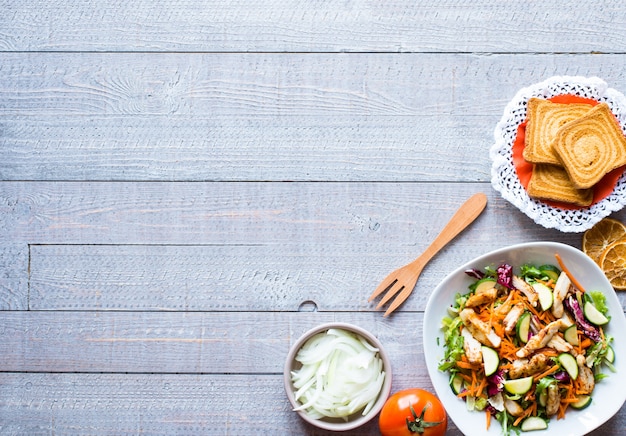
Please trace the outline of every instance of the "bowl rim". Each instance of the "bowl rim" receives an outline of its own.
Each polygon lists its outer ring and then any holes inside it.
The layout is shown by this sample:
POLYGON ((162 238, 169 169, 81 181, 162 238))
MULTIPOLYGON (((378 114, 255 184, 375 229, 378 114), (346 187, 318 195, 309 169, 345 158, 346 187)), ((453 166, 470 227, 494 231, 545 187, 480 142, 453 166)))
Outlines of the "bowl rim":
MULTIPOLYGON (((443 350, 442 334, 440 327, 440 319, 435 319, 447 309, 441 305, 441 300, 447 296, 446 287, 455 289, 452 292, 457 292, 461 283, 469 283, 470 277, 463 277, 463 271, 472 267, 480 267, 504 258, 518 257, 531 261, 529 257, 533 254, 538 257, 548 257, 547 249, 559 253, 566 264, 583 264, 587 271, 576 278, 589 290, 599 289, 605 293, 612 317, 608 332, 617 340, 618 336, 613 332, 619 332, 622 327, 626 327, 626 320, 623 309, 616 293, 597 264, 582 251, 572 246, 558 242, 539 241, 509 245, 480 255, 456 268, 440 281, 430 296, 424 313, 423 326, 423 335, 424 351, 429 377, 449 416, 461 431, 469 435, 485 435, 500 434, 500 428, 496 425, 487 430, 484 426, 484 418, 478 413, 468 412, 462 403, 451 403, 457 400, 448 384, 448 376, 437 369, 443 350), (593 280, 594 286, 587 285, 589 280, 593 280)), ((602 398, 606 391, 612 393, 610 402, 599 402, 600 406, 592 406, 584 410, 569 412, 577 414, 570 420, 555 420, 546 431, 535 432, 539 435, 555 432, 570 436, 586 434, 604 424, 618 412, 626 400, 626 390, 621 389, 614 393, 609 386, 616 385, 608 380, 596 387, 600 392, 594 392, 594 398, 602 398)), ((617 374, 606 372, 611 377, 619 377, 619 372, 626 373, 626 349, 614 347, 618 355, 616 359, 618 370, 617 374)), ((446 300, 448 305, 452 302, 451 298, 446 300)))
POLYGON ((357 334, 367 340, 372 345, 378 349, 379 355, 383 362, 383 366, 385 373, 385 378, 377 399, 371 410, 367 414, 346 422, 329 422, 322 419, 315 419, 307 415, 305 411, 297 411, 296 413, 305 421, 321 429, 336 431, 343 431, 352 430, 365 424, 375 417, 381 410, 390 394, 392 385, 392 373, 390 360, 380 340, 370 332, 363 328, 354 324, 343 322, 327 322, 316 326, 308 330, 304 333, 290 346, 289 351, 285 360, 283 375, 284 387, 290 403, 293 408, 297 407, 299 404, 295 399, 290 373, 292 369, 295 356, 297 352, 304 344, 309 339, 316 334, 327 330, 333 328, 346 330, 357 334))

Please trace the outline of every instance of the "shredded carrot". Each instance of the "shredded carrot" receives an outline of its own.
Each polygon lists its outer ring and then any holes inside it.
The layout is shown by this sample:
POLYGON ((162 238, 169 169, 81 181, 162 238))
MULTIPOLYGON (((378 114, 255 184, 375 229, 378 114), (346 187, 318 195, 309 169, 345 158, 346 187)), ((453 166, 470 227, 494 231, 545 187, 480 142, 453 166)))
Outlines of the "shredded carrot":
POLYGON ((530 416, 536 415, 537 406, 537 402, 533 402, 533 403, 529 405, 527 409, 521 415, 516 418, 513 424, 514 426, 518 426, 521 421, 526 418, 530 416))
POLYGON ((463 369, 467 369, 471 370, 480 368, 481 366, 482 365, 463 361, 462 361, 457 361, 456 364, 459 368, 463 369))
POLYGON ((471 377, 466 374, 462 373, 459 373, 459 374, 463 379, 465 381, 468 383, 471 383, 471 377))
POLYGON ((500 353, 499 351, 500 356, 510 361, 514 360, 518 357, 514 354, 520 349, 509 339, 503 336, 500 347, 500 353))
POLYGON ((561 402, 564 403, 570 404, 579 401, 579 398, 575 397, 571 398, 567 398, 561 399, 561 402))
MULTIPOLYGON (((480 320, 497 334, 501 340, 497 351, 500 358, 498 370, 510 370, 518 359, 517 352, 525 345, 518 340, 516 332, 507 332, 504 320, 515 304, 523 304, 525 311, 530 313, 533 331, 541 330, 551 323, 558 320, 550 310, 543 310, 537 303, 534 307, 523 292, 517 289, 510 289, 492 301, 485 301, 472 308, 480 320)), ((462 398, 467 397, 488 398, 487 388, 489 381, 485 374, 482 362, 472 363, 463 353, 456 363, 457 374, 464 380, 465 389, 456 396, 462 398)), ((579 377, 578 379, 558 382, 558 388, 561 393, 556 418, 560 419, 564 418, 570 404, 579 401, 580 395, 587 394, 579 377)), ((521 397, 521 402, 525 407, 524 412, 514 418, 513 426, 517 427, 526 417, 537 416, 544 413, 544 408, 540 405, 534 388, 521 397)), ((578 330, 579 344, 572 349, 574 354, 584 354, 595 342, 581 334, 578 330)), ((580 292, 585 292, 581 285, 571 273, 558 253, 554 253, 561 269, 580 292)), ((532 375, 534 383, 559 371, 561 366, 552 362, 551 366, 547 367, 539 374, 532 375)), ((553 348, 546 346, 540 349, 533 349, 533 354, 540 353, 549 358, 557 357, 560 353, 553 348)), ((486 430, 490 428, 492 420, 492 414, 486 409, 486 430)), ((555 286, 555 280, 551 279, 541 282, 553 290, 555 286)), ((601 336, 604 341, 604 331, 600 328, 601 336)))
POLYGON ((571 272, 564 263, 561 257, 558 253, 555 253, 555 257, 561 268, 563 272, 565 272, 568 277, 573 284, 582 292, 584 293, 585 291, 584 289, 571 272))
POLYGON ((536 382, 547 376, 552 374, 559 370, 560 366, 556 364, 546 370, 542 373, 534 377, 534 381, 536 382))
POLYGON ((486 377, 482 377, 478 386, 475 393, 475 396, 479 397, 482 395, 483 391, 487 384, 487 379, 486 377))
POLYGON ((492 324, 492 327, 495 333, 500 337, 504 337, 505 333, 504 327, 502 323, 501 322, 497 322, 492 324))
POLYGON ((590 347, 594 343, 591 339, 587 338, 586 338, 581 341, 580 340, 580 345, 581 349, 585 349, 590 347))

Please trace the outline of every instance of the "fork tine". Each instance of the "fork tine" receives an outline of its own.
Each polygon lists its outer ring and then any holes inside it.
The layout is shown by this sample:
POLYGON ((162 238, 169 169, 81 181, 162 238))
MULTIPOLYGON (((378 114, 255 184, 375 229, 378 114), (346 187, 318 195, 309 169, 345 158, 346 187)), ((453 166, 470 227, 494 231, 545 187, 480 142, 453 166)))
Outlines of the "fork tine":
POLYGON ((379 309, 390 300, 397 294, 404 289, 405 289, 405 285, 397 286, 396 287, 397 281, 398 280, 394 281, 393 286, 389 290, 383 297, 377 305, 375 309, 379 309))
POLYGON ((370 302, 375 298, 388 289, 397 282, 395 275, 395 270, 385 278, 379 285, 371 295, 368 299, 368 302, 370 302))
POLYGON ((411 293, 414 287, 403 287, 402 292, 399 294, 397 296, 384 313, 383 317, 386 317, 398 308, 408 297, 411 293))
POLYGON ((393 302, 383 315, 386 317, 397 309, 408 297, 413 291, 423 268, 433 256, 437 253, 457 235, 476 219, 484 209, 488 200, 484 193, 477 193, 465 201, 423 253, 415 260, 391 273, 376 289, 367 301, 370 302, 387 289, 386 294, 377 306, 377 310, 397 294, 393 302))

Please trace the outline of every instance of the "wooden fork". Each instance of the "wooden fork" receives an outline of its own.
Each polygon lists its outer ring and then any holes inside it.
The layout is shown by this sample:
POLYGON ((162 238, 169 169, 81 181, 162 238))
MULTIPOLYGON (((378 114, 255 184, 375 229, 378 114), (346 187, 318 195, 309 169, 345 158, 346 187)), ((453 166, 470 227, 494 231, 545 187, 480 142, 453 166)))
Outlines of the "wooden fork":
POLYGON ((457 211, 427 249, 416 259, 410 263, 394 271, 385 278, 369 298, 368 303, 383 292, 388 290, 376 307, 378 309, 389 301, 394 295, 398 294, 384 314, 385 317, 392 313, 406 300, 413 290, 418 279, 423 269, 430 260, 447 244, 478 217, 484 209, 487 203, 487 196, 483 193, 477 193, 468 199, 457 211))

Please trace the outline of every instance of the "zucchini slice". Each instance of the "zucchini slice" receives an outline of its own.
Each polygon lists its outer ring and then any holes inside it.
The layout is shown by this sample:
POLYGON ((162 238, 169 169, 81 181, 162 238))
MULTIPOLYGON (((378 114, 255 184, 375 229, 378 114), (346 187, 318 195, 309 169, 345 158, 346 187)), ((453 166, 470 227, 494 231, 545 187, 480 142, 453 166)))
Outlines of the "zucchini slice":
POLYGON ((516 327, 516 334, 519 340, 524 344, 528 342, 530 332, 530 328, 531 316, 529 312, 524 312, 520 317, 517 322, 516 327))
POLYGON ((460 394, 463 391, 464 387, 464 380, 458 373, 451 377, 450 384, 452 390, 455 394, 456 395, 460 394))
POLYGON ((486 376, 489 376, 493 374, 497 371, 500 361, 497 351, 492 348, 483 345, 481 349, 482 353, 483 361, 485 373, 486 376))
POLYGON ((608 318, 597 309, 590 301, 586 301, 583 306, 583 310, 585 318, 590 322, 598 326, 606 324, 609 322, 608 318))
POLYGON ((521 425, 521 430, 525 432, 528 431, 540 430, 544 430, 548 428, 548 422, 542 418, 534 416, 532 416, 525 419, 524 420, 521 425))
POLYGON ((551 279, 555 282, 557 281, 559 276, 560 276, 561 271, 554 265, 546 264, 548 265, 543 265, 539 267, 539 270, 550 279, 551 279))
POLYGON ((592 397, 588 395, 581 395, 578 400, 578 401, 575 402, 570 404, 572 408, 579 409, 583 409, 587 407, 591 404, 592 400, 592 397))
POLYGON ((512 394, 519 394, 519 395, 527 393, 532 388, 533 384, 533 376, 529 376, 523 378, 510 380, 506 380, 503 382, 504 388, 506 391, 512 394))
POLYGON ((574 356, 568 353, 561 353, 558 357, 558 361, 568 374, 572 380, 576 380, 578 376, 578 365, 574 356))
POLYGON ((571 325, 564 331, 563 335, 565 340, 570 344, 574 346, 575 346, 579 345, 579 341, 577 328, 576 325, 571 325))
POLYGON ((553 303, 553 291, 547 286, 541 283, 534 283, 532 286, 535 291, 538 295, 539 302, 542 310, 544 311, 549 310, 553 303))
POLYGON ((493 278, 487 277, 489 278, 485 278, 481 279, 477 282, 476 283, 475 292, 479 292, 485 291, 491 289, 495 287, 497 283, 493 278))

